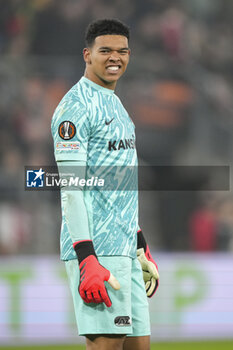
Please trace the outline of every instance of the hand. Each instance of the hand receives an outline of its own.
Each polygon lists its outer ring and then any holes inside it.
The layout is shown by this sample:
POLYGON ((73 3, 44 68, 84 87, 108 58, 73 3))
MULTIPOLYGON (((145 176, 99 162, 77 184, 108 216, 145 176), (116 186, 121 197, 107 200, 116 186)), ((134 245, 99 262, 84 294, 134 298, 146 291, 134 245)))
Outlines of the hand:
POLYGON ((146 253, 144 249, 145 248, 141 248, 137 249, 137 257, 141 265, 143 273, 143 277, 145 285, 146 292, 148 297, 152 297, 155 293, 159 285, 159 276, 157 264, 156 264, 151 255, 150 252, 148 245, 146 247, 146 253))
POLYGON ((105 286, 104 281, 106 281, 116 290, 120 289, 120 285, 116 278, 110 273, 110 271, 105 268, 98 262, 97 258, 93 255, 89 255, 82 261, 79 267, 80 269, 80 275, 79 292, 82 299, 87 303, 100 303, 104 302, 107 307, 111 307, 112 303, 109 297, 105 286))

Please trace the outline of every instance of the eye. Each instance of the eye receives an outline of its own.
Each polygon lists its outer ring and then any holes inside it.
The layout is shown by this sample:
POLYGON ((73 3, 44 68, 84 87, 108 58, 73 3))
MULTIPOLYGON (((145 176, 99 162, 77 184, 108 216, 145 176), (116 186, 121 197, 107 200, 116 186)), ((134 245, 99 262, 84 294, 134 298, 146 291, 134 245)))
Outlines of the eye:
POLYGON ((103 53, 109 53, 111 51, 108 49, 101 49, 100 52, 103 53))
POLYGON ((128 52, 128 50, 121 50, 118 52, 122 55, 126 55, 128 52))

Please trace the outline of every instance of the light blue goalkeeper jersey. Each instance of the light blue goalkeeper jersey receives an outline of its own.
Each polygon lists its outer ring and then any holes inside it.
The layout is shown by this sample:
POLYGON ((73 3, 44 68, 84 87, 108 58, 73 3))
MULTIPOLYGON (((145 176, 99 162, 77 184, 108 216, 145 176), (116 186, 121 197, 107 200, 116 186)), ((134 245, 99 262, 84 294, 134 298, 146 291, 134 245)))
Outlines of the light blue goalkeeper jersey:
MULTIPOLYGON (((92 169, 93 165, 97 169, 103 169, 103 178, 112 169, 124 167, 137 167, 137 156, 135 146, 135 127, 127 112, 113 90, 107 89, 98 85, 83 76, 78 83, 71 88, 58 105, 52 119, 52 133, 54 141, 55 158, 59 166, 63 165, 85 165, 86 177, 88 168, 92 169)), ((127 187, 120 190, 114 188, 117 183, 112 186, 110 191, 106 191, 102 188, 91 191, 81 191, 84 201, 84 206, 75 202, 68 214, 65 209, 66 202, 72 199, 70 193, 63 188, 61 192, 62 222, 60 243, 62 260, 68 260, 76 258, 76 254, 73 248, 73 243, 79 240, 92 239, 97 256, 127 256, 135 258, 136 254, 138 219, 138 192, 136 187, 129 190, 127 187)))

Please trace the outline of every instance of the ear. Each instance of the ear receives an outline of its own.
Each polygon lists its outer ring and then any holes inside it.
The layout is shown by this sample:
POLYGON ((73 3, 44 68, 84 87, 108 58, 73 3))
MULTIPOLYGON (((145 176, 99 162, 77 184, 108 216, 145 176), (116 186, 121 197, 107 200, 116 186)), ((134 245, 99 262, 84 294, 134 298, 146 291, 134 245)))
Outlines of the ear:
POLYGON ((84 60, 87 64, 91 64, 91 52, 89 48, 84 48, 83 51, 83 56, 84 60))

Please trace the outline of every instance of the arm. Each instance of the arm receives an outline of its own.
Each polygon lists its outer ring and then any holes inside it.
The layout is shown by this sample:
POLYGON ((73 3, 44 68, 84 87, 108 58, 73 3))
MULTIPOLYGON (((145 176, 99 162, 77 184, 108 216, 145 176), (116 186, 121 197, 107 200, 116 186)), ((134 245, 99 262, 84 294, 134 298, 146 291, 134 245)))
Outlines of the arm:
MULTIPOLYGON (((63 187, 61 190, 61 197, 64 215, 70 237, 79 262, 80 274, 79 291, 80 295, 85 302, 105 303, 107 306, 111 306, 111 302, 107 294, 104 281, 108 281, 114 289, 119 289, 119 283, 111 277, 111 273, 99 264, 97 257, 95 253, 88 221, 88 211, 85 201, 83 189, 75 189, 63 187)), ((75 175, 85 179, 87 157, 88 159, 88 146, 91 127, 89 121, 89 115, 87 109, 79 100, 75 94, 71 94, 67 97, 59 104, 54 113, 51 126, 54 141, 55 157, 59 169, 60 177, 66 167, 73 168, 75 175)))
MULTIPOLYGON (((80 274, 79 291, 81 298, 87 303, 105 303, 107 307, 111 307, 111 302, 104 284, 105 280, 115 289, 119 289, 120 287, 119 283, 113 275, 99 263, 94 248, 93 243, 89 229, 88 216, 87 209, 85 203, 84 194, 82 189, 77 187, 73 188, 69 186, 68 188, 64 187, 61 190, 61 195, 63 203, 64 212, 69 232, 79 263, 80 274)), ((81 178, 85 178, 85 162, 78 162, 65 161, 61 162, 57 162, 59 170, 60 177, 64 177, 60 174, 73 173, 81 178)))

